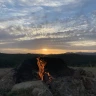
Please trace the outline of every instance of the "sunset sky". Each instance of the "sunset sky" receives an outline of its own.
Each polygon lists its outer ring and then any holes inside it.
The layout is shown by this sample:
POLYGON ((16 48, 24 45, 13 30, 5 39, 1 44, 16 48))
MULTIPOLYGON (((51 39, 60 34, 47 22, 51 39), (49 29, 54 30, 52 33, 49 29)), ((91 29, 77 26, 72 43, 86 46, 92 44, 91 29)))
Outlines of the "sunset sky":
POLYGON ((96 52, 96 0, 0 0, 0 52, 3 53, 36 53, 51 54, 49 53, 55 54, 69 52, 96 52))

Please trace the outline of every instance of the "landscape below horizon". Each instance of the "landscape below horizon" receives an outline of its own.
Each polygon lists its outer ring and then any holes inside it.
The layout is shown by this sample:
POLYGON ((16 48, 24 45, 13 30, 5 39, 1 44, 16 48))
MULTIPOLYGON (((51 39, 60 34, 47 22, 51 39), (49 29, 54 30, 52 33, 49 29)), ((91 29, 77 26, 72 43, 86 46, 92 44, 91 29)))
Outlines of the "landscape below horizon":
POLYGON ((96 96, 96 53, 73 53, 55 54, 51 54, 47 55, 43 54, 8 54, 0 53, 0 96, 43 96, 71 96, 69 95, 76 96, 96 96))
POLYGON ((96 96, 96 0, 0 0, 0 96, 96 96))
POLYGON ((10 54, 0 53, 0 68, 8 68, 12 67, 13 68, 23 63, 24 61, 25 60, 34 58, 43 57, 55 57, 53 58, 57 57, 55 58, 61 58, 68 66, 75 67, 95 67, 96 65, 96 53, 84 53, 80 52, 78 53, 69 53, 55 54, 47 54, 49 55, 41 54, 29 54, 31 53, 25 54, 10 54))

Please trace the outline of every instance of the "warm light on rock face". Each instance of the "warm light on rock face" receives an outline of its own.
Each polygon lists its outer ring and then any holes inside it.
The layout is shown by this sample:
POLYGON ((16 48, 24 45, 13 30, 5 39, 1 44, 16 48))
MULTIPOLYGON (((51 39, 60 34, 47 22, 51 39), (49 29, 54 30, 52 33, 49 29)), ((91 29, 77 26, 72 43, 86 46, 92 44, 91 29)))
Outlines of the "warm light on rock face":
POLYGON ((38 57, 37 60, 37 64, 39 69, 38 74, 41 80, 42 80, 47 83, 51 82, 52 81, 52 77, 49 72, 47 72, 45 71, 45 67, 47 63, 48 62, 43 61, 45 60, 40 59, 40 57, 38 57))
POLYGON ((42 81, 43 79, 44 73, 44 71, 45 73, 44 68, 46 64, 47 63, 42 60, 39 59, 41 58, 37 58, 37 63, 39 70, 39 72, 38 73, 41 79, 42 81))

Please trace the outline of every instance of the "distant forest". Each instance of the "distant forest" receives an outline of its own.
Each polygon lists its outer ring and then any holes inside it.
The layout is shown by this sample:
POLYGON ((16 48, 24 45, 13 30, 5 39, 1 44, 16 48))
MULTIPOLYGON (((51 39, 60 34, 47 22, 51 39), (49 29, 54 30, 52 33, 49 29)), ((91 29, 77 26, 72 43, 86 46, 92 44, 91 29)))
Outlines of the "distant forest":
POLYGON ((4 68, 15 67, 21 64, 24 60, 29 59, 35 57, 35 58, 41 56, 56 57, 63 59, 65 63, 69 66, 72 66, 75 67, 73 66, 80 67, 78 66, 83 67, 92 66, 92 67, 96 66, 96 53, 88 54, 81 53, 83 54, 77 53, 68 53, 64 54, 52 55, 54 54, 48 55, 34 54, 6 54, 0 53, 0 68, 4 68))

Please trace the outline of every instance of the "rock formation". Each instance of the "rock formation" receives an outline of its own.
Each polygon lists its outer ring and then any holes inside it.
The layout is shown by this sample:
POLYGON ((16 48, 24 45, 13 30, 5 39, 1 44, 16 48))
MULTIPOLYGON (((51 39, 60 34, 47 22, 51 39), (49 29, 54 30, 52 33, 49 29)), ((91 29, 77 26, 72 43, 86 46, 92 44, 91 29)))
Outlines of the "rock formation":
MULTIPOLYGON (((30 58, 32 59, 25 60, 21 65, 16 68, 15 67, 15 71, 14 78, 16 83, 18 83, 26 81, 34 80, 38 80, 39 76, 38 78, 38 69, 39 71, 37 64, 37 59, 35 58, 30 58)), ((56 77, 61 76, 68 76, 73 74, 74 72, 75 71, 71 68, 67 67, 67 66, 62 59, 58 58, 44 57, 39 58, 42 59, 47 63, 45 67, 45 71, 50 73, 52 76, 56 78, 56 77)))

